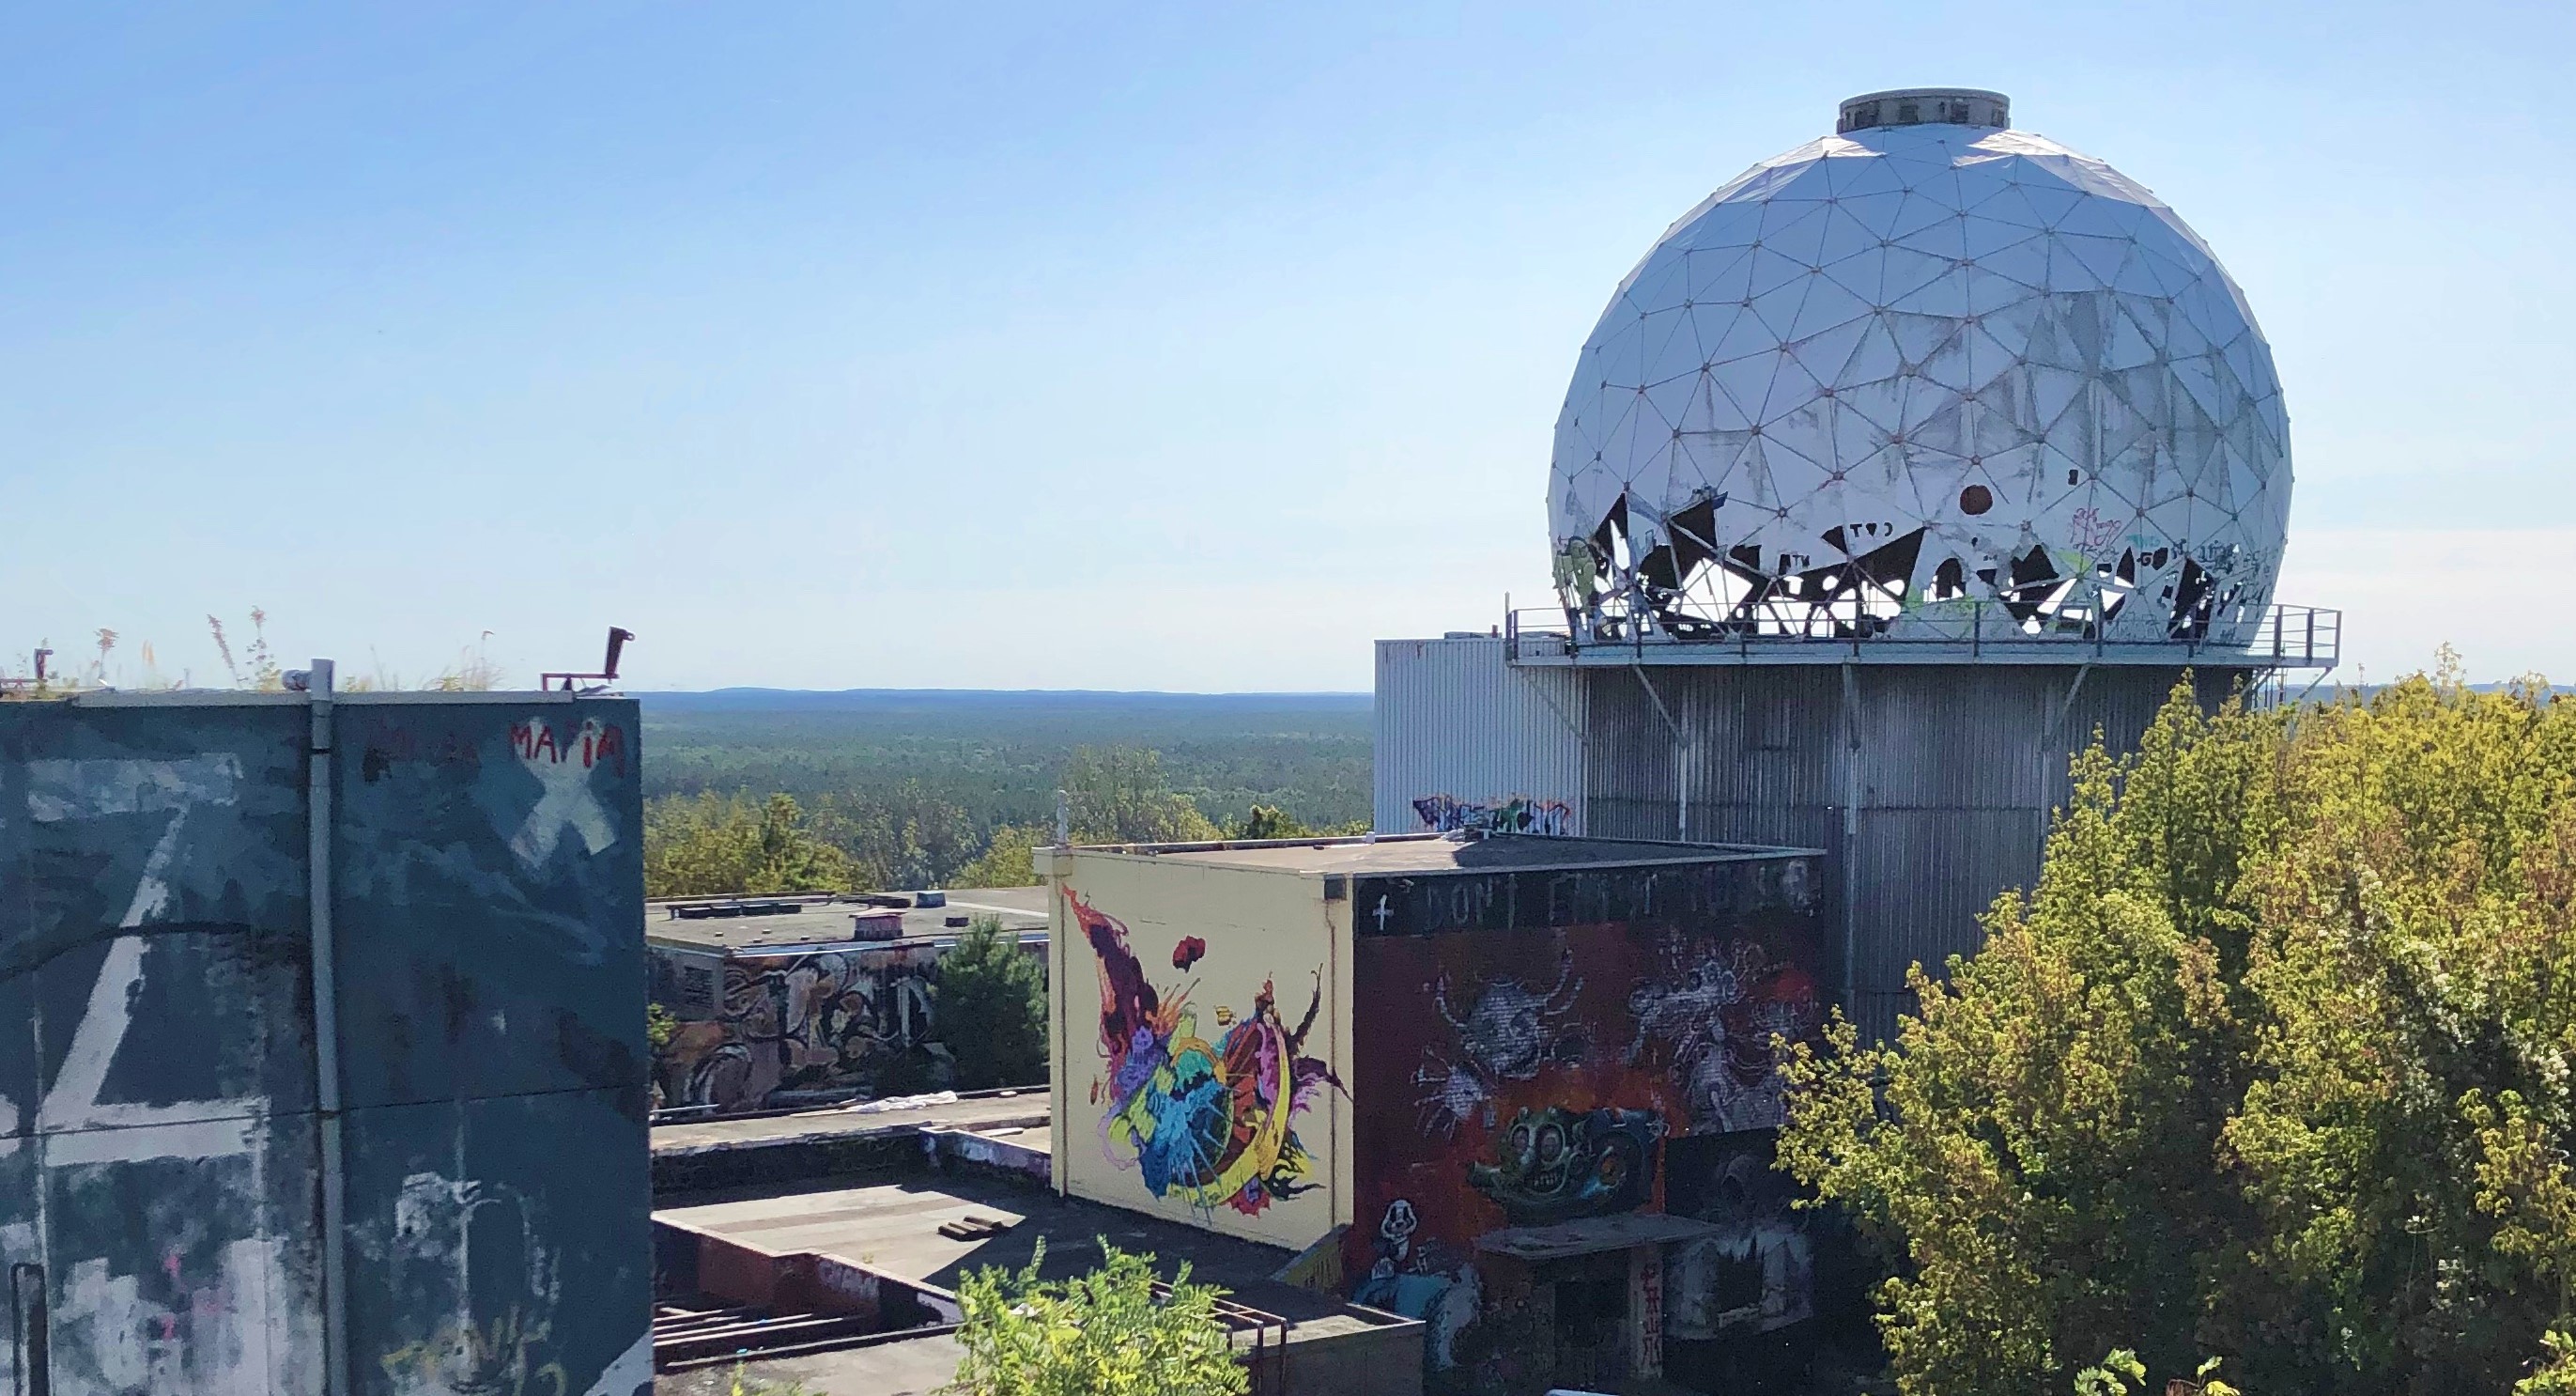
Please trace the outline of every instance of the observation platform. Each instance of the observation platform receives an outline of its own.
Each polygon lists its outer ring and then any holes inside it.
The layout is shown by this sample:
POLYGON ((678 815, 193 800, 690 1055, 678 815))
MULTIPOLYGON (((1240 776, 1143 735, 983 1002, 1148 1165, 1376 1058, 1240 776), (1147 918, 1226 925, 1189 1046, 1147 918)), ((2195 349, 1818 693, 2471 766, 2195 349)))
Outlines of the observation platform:
POLYGON ((2340 610, 2281 604, 2255 623, 2245 643, 2186 638, 2118 639, 2081 631, 2052 631, 2015 619, 2001 606, 1976 608, 1919 634, 1869 629, 1846 618, 1820 616, 1810 625, 1764 620, 1712 636, 1684 638, 1621 622, 1622 634, 1583 634, 1559 608, 1507 610, 1502 633, 1507 663, 1532 667, 1942 665, 2116 666, 2261 671, 2331 671, 2338 663, 2342 620, 2340 610))

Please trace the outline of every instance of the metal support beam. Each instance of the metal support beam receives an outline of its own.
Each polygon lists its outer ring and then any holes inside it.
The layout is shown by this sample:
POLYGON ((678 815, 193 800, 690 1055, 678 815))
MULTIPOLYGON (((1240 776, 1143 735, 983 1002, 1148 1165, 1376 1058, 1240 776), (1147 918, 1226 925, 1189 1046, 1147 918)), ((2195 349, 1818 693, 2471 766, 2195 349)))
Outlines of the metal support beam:
POLYGON ((1857 665, 1848 661, 1841 666, 1842 729, 1846 749, 1844 755, 1840 846, 1837 856, 1842 905, 1840 910, 1843 969, 1843 1011, 1858 1019, 1857 912, 1858 889, 1857 858, 1860 845, 1860 805, 1865 788, 1863 779, 1857 665))
POLYGON ((328 1396, 347 1396, 350 1391, 346 1190, 336 986, 336 950, 333 917, 333 661, 315 658, 308 678, 309 712, 308 810, 310 965, 316 1073, 315 1090, 321 1154, 321 1248, 323 1262, 324 1372, 328 1396))
POLYGON ((2065 721, 2071 712, 2071 707, 2093 667, 2091 661, 2079 665, 2067 691, 2043 733, 2042 744, 2044 748, 2060 738, 2065 721))
POLYGON ((50 1396, 50 1326, 46 1270, 42 1264, 23 1263, 10 1266, 9 1277, 13 1355, 13 1396, 50 1396))
POLYGON ((1689 803, 1692 767, 1690 745, 1684 730, 1674 717, 1642 667, 1631 664, 1632 670, 1674 741, 1676 765, 1677 842, 1690 842, 1689 803))

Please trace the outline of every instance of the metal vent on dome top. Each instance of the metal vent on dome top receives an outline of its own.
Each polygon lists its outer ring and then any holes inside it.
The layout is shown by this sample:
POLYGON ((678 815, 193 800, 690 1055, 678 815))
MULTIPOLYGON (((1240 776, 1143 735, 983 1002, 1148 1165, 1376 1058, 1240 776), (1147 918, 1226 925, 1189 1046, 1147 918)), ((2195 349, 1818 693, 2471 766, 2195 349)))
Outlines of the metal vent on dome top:
POLYGON ((2005 95, 1987 90, 1958 88, 1926 88, 1883 91, 1850 98, 1841 103, 1837 132, 1843 134, 1869 129, 1927 124, 1942 124, 2003 128, 2010 124, 2010 103, 2005 95))

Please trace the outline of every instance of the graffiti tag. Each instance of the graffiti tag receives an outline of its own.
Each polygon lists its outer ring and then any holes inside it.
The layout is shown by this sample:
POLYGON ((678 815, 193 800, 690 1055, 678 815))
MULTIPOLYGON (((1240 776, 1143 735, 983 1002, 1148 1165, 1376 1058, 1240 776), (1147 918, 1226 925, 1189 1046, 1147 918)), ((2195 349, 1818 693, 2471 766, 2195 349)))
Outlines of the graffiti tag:
POLYGON ((541 784, 540 798, 510 840, 511 850, 532 871, 552 856, 567 829, 576 834, 589 854, 597 855, 617 842, 615 825, 590 785, 593 769, 605 764, 624 774, 624 739, 617 725, 588 719, 562 740, 542 718, 512 725, 509 740, 521 763, 541 784))
POLYGON ((1558 837, 1572 836, 1576 832, 1574 812, 1564 801, 1519 797, 1497 802, 1460 800, 1450 795, 1440 794, 1414 799, 1411 804, 1426 828, 1434 832, 1518 833, 1558 837))
POLYGON ((2118 521, 2106 517, 2098 510, 2089 506, 2074 512, 2070 519, 2070 538, 2076 548, 2088 554, 2097 553, 2107 548, 2119 536, 2120 526, 2118 521))

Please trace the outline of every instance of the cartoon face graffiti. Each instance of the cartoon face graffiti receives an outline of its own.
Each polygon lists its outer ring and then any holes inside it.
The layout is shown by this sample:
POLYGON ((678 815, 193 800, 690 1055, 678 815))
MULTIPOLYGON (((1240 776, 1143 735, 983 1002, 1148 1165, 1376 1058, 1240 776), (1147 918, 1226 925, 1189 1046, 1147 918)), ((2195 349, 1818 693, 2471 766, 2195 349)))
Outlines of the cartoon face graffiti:
POLYGON ((1632 1210, 1646 1202, 1651 1188, 1655 1148, 1666 1132, 1664 1121, 1651 1111, 1607 1108, 1578 1113, 1553 1106, 1521 1110, 1498 1140, 1495 1162, 1469 1164, 1468 1183, 1501 1206, 1513 1223, 1545 1223, 1632 1210))
POLYGON ((1186 1003, 1188 988, 1159 990, 1147 981, 1123 924, 1091 907, 1068 889, 1066 898, 1098 961, 1102 996, 1098 1043, 1109 1070, 1105 1093, 1096 1082, 1093 1097, 1105 1106, 1099 1128, 1103 1149, 1114 1162, 1137 1168, 1153 1197, 1175 1197, 1202 1213, 1224 1205, 1249 1216, 1315 1185, 1304 1182, 1313 1162, 1290 1123, 1324 1088, 1342 1086, 1325 1061, 1300 1054, 1320 1010, 1320 969, 1302 1021, 1291 1030, 1278 1011, 1273 984, 1265 980, 1246 1016, 1216 1010, 1217 1038, 1202 1038, 1197 1011, 1186 1003))
POLYGON ((1822 1019, 1813 981, 1795 966, 1776 964, 1755 944, 1739 941, 1696 962, 1680 963, 1678 946, 1668 950, 1676 965, 1667 978, 1640 984, 1628 999, 1638 1029, 1625 1057, 1635 1065, 1656 1049, 1669 1060, 1672 1077, 1685 1091, 1693 1135, 1780 1127, 1786 1115, 1772 1041, 1775 1035, 1795 1041, 1812 1035, 1822 1019))
POLYGON ((1458 1335, 1480 1317, 1482 1289, 1477 1267, 1464 1263, 1451 1272, 1432 1262, 1428 1254, 1412 1245, 1420 1224, 1415 1207, 1408 1199, 1393 1199, 1382 1215, 1374 1243, 1377 1255, 1369 1274, 1354 1285, 1351 1295, 1356 1302, 1426 1321, 1425 1355, 1436 1370, 1456 1366, 1455 1346, 1458 1335))
POLYGON ((1424 1129, 1453 1133, 1458 1124, 1481 1111, 1490 1125, 1491 1103, 1500 1082, 1532 1080, 1550 1062, 1579 1060, 1585 1047, 1579 1031, 1559 1028, 1572 1009, 1583 981, 1573 974, 1571 951, 1561 953, 1556 983, 1542 992, 1514 979, 1487 982, 1463 1016, 1453 1007, 1445 973, 1430 988, 1436 1009, 1455 1034, 1458 1058, 1450 1061, 1429 1053, 1414 1077, 1415 1084, 1429 1089, 1418 1100, 1424 1129))
POLYGON ((1406 1268, 1411 1258, 1411 1240, 1419 1224, 1416 1212, 1410 1200, 1399 1198, 1391 1202, 1382 1216, 1378 1232, 1378 1248, 1377 1271, 1390 1274, 1406 1268))

